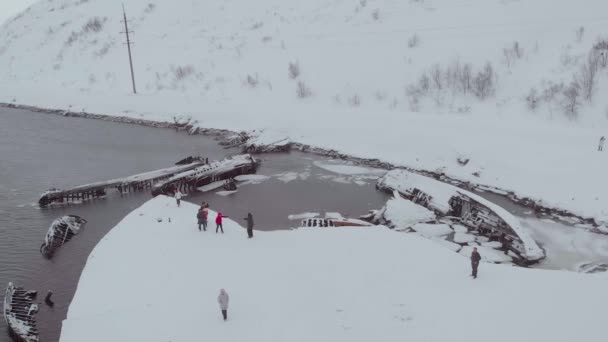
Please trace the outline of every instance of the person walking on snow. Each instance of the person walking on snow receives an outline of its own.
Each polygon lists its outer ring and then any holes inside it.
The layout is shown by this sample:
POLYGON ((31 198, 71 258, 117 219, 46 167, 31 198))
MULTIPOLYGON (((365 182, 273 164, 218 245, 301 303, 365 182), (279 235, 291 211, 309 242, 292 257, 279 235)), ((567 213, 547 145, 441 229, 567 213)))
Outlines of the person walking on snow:
POLYGON ((200 207, 198 212, 197 214, 198 224, 198 228, 200 232, 201 230, 201 224, 203 228, 203 231, 206 231, 207 226, 207 222, 208 212, 206 208, 202 207, 200 207))
POLYGON ((599 151, 603 151, 603 147, 606 139, 604 138, 606 137, 602 136, 599 141, 598 150, 599 151))
POLYGON ((251 213, 248 213, 247 217, 243 219, 247 221, 247 228, 248 238, 252 238, 253 236, 253 228, 254 224, 253 217, 251 213))
POLYGON ((470 258, 471 259, 472 273, 471 275, 476 279, 477 277, 478 268, 481 257, 477 250, 476 246, 473 250, 473 251, 470 258))
POLYGON ((218 212, 216 219, 216 233, 218 233, 218 229, 221 229, 222 235, 224 232, 222 224, 223 220, 222 219, 228 216, 224 216, 221 212, 218 212))
POLYGON ((180 208, 181 199, 183 196, 183 195, 179 190, 179 189, 175 192, 174 196, 176 200, 178 208, 179 206, 180 208))
POLYGON ((221 289, 217 299, 220 306, 220 307, 224 321, 228 320, 227 319, 227 313, 229 302, 229 296, 225 290, 226 289, 221 289))

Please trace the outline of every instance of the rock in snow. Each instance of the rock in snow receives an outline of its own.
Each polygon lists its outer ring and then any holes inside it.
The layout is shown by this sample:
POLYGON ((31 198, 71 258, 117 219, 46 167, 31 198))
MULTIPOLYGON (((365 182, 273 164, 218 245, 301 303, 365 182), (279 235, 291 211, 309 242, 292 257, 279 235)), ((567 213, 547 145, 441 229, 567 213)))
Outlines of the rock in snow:
POLYGON ((197 206, 185 202, 177 209, 172 198, 157 196, 126 217, 93 249, 81 276, 75 296, 62 327, 61 342, 144 341, 148 342, 223 341, 281 342, 286 341, 419 341, 442 342, 453 340, 472 342, 491 342, 536 341, 570 342, 574 339, 595 342, 605 341, 605 308, 608 303, 607 274, 584 275, 576 273, 530 269, 482 263, 477 280, 470 279, 470 263, 468 259, 415 234, 404 234, 381 227, 321 229, 310 228, 286 231, 257 232, 253 239, 247 239, 245 231, 229 218, 224 221, 225 234, 197 231, 195 219, 197 206), (216 298, 221 287, 230 293, 229 322, 222 321, 216 298), (154 223, 153 212, 172 217, 172 222, 154 223))

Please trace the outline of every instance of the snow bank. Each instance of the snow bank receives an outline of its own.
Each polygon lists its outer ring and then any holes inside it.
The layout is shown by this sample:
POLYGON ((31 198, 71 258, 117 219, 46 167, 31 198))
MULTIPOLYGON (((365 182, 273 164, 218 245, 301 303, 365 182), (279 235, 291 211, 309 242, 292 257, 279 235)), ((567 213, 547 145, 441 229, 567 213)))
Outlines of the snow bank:
POLYGON ((125 218, 99 242, 89 257, 62 329, 60 342, 145 341, 150 342, 221 341, 433 341, 442 342, 450 340, 511 342, 521 340, 563 342, 578 340, 596 342, 605 341, 604 314, 608 301, 605 274, 587 275, 563 272, 526 269, 489 264, 481 265, 478 280, 470 279, 469 260, 417 235, 394 232, 383 227, 320 229, 309 228, 289 231, 257 232, 253 240, 247 239, 245 231, 230 219, 225 220, 225 234, 198 231, 195 216, 197 207, 186 202, 178 209, 173 199, 160 196, 146 203, 125 218), (220 288, 226 288, 231 297, 228 323, 221 320, 216 298, 220 288), (155 222, 155 217, 161 213, 172 221, 155 222))

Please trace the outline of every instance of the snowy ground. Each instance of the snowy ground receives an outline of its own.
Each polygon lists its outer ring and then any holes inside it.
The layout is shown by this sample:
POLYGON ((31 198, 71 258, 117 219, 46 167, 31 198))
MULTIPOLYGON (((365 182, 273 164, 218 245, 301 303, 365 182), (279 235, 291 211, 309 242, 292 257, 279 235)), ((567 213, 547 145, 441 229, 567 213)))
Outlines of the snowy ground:
POLYGON ((600 70, 594 99, 581 101, 578 119, 569 120, 564 116, 562 93, 532 111, 526 108, 526 97, 532 87, 542 93, 553 85, 569 84, 599 37, 607 35, 608 23, 605 14, 608 7, 606 0, 588 0, 583 3, 564 0, 443 0, 423 1, 265 0, 254 2, 242 0, 214 2, 131 0, 126 5, 133 33, 135 69, 139 93, 131 96, 127 57, 121 32, 121 0, 58 0, 40 1, 18 17, 9 20, 0 31, 0 102, 16 103, 168 121, 175 116, 190 117, 202 127, 242 130, 261 129, 275 137, 288 137, 299 142, 425 170, 437 170, 457 178, 512 191, 585 216, 608 222, 606 171, 608 167, 608 152, 595 152, 599 136, 608 134, 606 86, 608 67, 600 70), (437 63, 443 70, 453 62, 470 63, 476 73, 487 60, 493 64, 497 77, 496 94, 481 102, 473 96, 448 90, 432 92, 415 103, 404 91, 437 63), (507 55, 516 41, 521 49, 519 58, 507 55), (300 99, 296 93, 300 82, 311 95, 300 99), (289 72, 289 64, 298 65, 298 75, 289 72), (457 158, 470 159, 466 166, 458 165, 457 158), (408 43, 415 35, 419 39, 415 46, 408 43))
POLYGON ((587 275, 566 272, 525 269, 501 265, 481 264, 479 279, 471 280, 468 259, 417 235, 394 232, 383 227, 336 229, 301 229, 293 231, 257 232, 254 240, 248 240, 244 230, 232 221, 225 220, 225 235, 198 231, 195 224, 196 206, 185 203, 178 209, 172 199, 160 195, 132 212, 103 239, 90 255, 62 329, 61 342, 131 341, 174 342, 199 340, 222 341, 467 341, 563 341, 582 340, 593 342, 605 341, 604 315, 608 302, 608 294, 605 290, 607 274, 587 275), (228 289, 231 298, 228 323, 221 320, 216 298, 221 287, 228 289))

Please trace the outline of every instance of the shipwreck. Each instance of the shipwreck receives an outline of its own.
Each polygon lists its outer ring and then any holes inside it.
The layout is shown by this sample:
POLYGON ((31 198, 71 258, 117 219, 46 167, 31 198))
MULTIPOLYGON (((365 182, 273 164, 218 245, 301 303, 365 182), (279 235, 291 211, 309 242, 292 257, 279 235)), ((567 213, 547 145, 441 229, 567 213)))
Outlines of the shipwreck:
POLYGON ((545 258, 545 252, 530 235, 526 229, 522 227, 517 219, 503 208, 473 193, 428 177, 403 170, 391 170, 377 184, 377 188, 392 193, 397 192, 400 196, 424 207, 434 212, 440 217, 460 223, 470 230, 479 232, 481 235, 503 240, 508 250, 519 264, 528 265, 536 263, 545 258))
POLYGON ((72 239, 77 234, 78 234, 87 222, 86 220, 78 216, 72 215, 57 218, 51 225, 40 248, 41 254, 47 258, 51 259, 56 250, 72 239))
POLYGON ((76 202, 105 197, 109 190, 115 190, 122 194, 137 191, 142 191, 152 187, 154 183, 171 177, 177 174, 194 169, 209 162, 208 158, 196 157, 189 157, 179 161, 175 166, 139 174, 123 178, 115 179, 87 184, 66 189, 50 189, 43 193, 39 200, 39 205, 43 207, 56 203, 76 202))
POLYGON ((194 189, 207 185, 214 182, 218 182, 233 178, 240 175, 251 174, 256 172, 259 165, 259 161, 249 154, 243 154, 230 157, 223 160, 215 161, 184 172, 178 173, 169 178, 153 184, 152 193, 153 196, 162 195, 171 195, 177 190, 187 193, 194 189))
POLYGON ((38 305, 33 302, 37 294, 35 291, 27 291, 20 287, 15 287, 13 283, 9 283, 5 294, 3 312, 4 317, 8 327, 8 331, 13 340, 19 342, 39 342, 39 334, 36 325, 36 320, 35 315, 38 311, 38 305))

